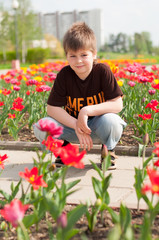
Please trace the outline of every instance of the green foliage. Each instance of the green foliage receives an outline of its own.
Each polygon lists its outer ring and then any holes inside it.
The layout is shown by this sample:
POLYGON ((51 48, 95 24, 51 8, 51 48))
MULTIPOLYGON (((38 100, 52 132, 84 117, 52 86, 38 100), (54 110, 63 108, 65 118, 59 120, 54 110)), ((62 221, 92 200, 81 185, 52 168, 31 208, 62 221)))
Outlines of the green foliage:
POLYGON ((45 49, 38 47, 39 48, 28 49, 26 59, 27 62, 34 63, 40 63, 44 62, 44 60, 48 58, 49 54, 49 51, 51 50, 47 49, 49 48, 45 49))

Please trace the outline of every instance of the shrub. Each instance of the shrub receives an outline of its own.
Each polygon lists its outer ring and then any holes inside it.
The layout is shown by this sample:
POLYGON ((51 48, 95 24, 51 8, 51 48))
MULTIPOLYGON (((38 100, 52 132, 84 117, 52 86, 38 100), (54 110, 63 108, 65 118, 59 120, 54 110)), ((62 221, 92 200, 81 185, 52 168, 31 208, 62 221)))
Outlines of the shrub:
POLYGON ((40 63, 44 62, 45 58, 46 60, 49 55, 50 49, 46 48, 48 49, 44 49, 39 47, 39 48, 28 49, 27 55, 26 57, 26 61, 30 63, 40 63))

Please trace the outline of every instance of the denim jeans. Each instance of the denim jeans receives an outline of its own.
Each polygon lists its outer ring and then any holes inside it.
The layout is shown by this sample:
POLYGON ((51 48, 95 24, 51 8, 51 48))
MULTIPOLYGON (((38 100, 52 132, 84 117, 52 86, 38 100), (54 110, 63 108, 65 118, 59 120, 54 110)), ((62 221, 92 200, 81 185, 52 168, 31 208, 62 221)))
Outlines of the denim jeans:
MULTIPOLYGON (((126 123, 121 119, 119 115, 112 113, 106 113, 106 114, 98 116, 93 117, 88 120, 88 127, 92 130, 91 137, 93 141, 93 143, 104 144, 107 146, 108 150, 110 150, 114 149, 121 137, 123 130, 123 129, 126 125, 126 123)), ((73 143, 79 143, 79 141, 76 135, 75 130, 64 125, 60 123, 54 119, 50 117, 46 117, 42 119, 47 119, 57 123, 58 125, 63 126, 63 133, 58 139, 66 140, 73 143)), ((33 127, 34 133, 36 137, 40 142, 40 143, 44 140, 46 136, 46 132, 39 130, 39 128, 35 125, 37 124, 38 126, 38 123, 37 123, 33 125, 33 127)))

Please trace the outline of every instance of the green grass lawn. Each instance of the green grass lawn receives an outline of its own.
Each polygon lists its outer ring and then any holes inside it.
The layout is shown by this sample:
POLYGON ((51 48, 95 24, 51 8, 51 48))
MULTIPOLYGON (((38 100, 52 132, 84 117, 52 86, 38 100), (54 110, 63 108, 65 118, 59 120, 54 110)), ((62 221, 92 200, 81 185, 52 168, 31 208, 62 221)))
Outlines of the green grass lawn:
MULTIPOLYGON (((10 61, 10 63, 2 64, 0 64, 0 69, 11 69, 12 68, 11 63, 10 61)), ((20 63, 20 66, 23 67, 28 67, 32 64, 28 63, 24 63, 26 64, 20 63)))

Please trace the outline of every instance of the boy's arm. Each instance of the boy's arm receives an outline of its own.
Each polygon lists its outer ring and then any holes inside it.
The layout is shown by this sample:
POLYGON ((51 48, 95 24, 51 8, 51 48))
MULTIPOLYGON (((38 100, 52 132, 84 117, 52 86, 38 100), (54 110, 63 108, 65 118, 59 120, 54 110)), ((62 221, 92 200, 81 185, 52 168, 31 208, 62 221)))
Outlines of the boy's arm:
POLYGON ((87 125, 87 120, 89 116, 97 116, 102 115, 106 113, 117 113, 121 111, 123 107, 122 97, 120 96, 116 98, 115 98, 99 104, 86 106, 81 109, 78 116, 77 127, 83 131, 83 132, 88 133, 89 129, 87 125))
POLYGON ((77 119, 68 114, 62 107, 52 106, 48 104, 47 107, 47 114, 51 117, 55 119, 59 122, 68 127, 75 129, 76 127, 76 125, 77 119))
POLYGON ((79 142, 82 149, 82 146, 85 150, 87 148, 89 151, 92 148, 93 144, 91 137, 88 134, 81 132, 78 131, 76 123, 77 123, 77 119, 68 114, 63 108, 55 106, 47 105, 47 112, 49 116, 55 119, 59 122, 68 127, 75 129, 76 134, 79 140, 79 142))

